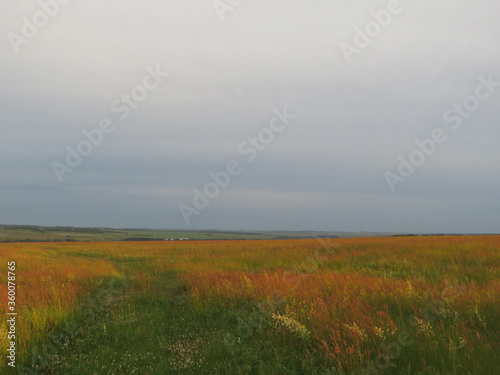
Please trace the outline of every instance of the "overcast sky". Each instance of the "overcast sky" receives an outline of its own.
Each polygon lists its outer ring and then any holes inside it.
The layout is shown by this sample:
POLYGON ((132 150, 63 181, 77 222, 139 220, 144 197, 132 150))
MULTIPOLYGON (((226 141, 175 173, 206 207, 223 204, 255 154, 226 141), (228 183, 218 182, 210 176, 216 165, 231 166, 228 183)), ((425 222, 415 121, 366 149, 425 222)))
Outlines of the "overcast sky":
POLYGON ((73 1, 44 7, 35 1, 3 2, 0 6, 0 173, 0 224, 22 224, 169 228, 260 229, 425 232, 500 233, 500 129, 500 51, 498 47, 500 3, 496 0, 387 1, 363 0, 275 0, 220 0, 73 1), (239 164, 239 173, 203 208, 193 206, 194 189, 202 190, 212 180, 208 173, 224 170, 231 159, 239 164), (66 161, 68 149, 74 150, 87 139, 82 131, 90 132, 107 119, 111 121, 100 142, 73 168, 66 161), (247 138, 260 134, 269 142, 249 160, 247 138), (285 108, 291 118, 278 131, 270 130, 270 121, 285 108), (142 101, 123 108, 122 96, 133 92, 142 101), (416 165, 399 171, 402 158, 409 160, 411 154, 416 165), (436 141, 427 142, 426 155, 415 143, 434 136, 436 141), (192 207, 187 222, 179 207, 192 207))

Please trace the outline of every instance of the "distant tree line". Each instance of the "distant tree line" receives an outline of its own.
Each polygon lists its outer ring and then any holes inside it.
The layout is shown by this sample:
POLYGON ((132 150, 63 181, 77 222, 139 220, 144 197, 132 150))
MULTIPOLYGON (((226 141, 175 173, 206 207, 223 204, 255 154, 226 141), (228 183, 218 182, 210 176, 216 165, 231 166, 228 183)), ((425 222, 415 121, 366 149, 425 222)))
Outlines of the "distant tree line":
POLYGON ((68 239, 7 239, 0 241, 2 243, 27 243, 46 242, 79 242, 75 239, 71 238, 66 238, 68 239))

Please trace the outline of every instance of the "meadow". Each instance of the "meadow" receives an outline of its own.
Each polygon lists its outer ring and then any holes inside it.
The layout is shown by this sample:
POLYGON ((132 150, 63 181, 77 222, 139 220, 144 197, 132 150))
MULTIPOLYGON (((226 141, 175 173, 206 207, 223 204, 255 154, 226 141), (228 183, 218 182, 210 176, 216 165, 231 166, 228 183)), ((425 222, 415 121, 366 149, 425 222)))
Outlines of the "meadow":
MULTIPOLYGON (((1 374, 54 374, 58 375, 157 374, 448 374, 496 375, 500 373, 500 236, 440 236, 436 237, 398 237, 249 241, 120 242, 19 243, 0 244, 0 264, 4 266, 0 297, 0 309, 4 317, 8 314, 7 263, 16 261, 16 368, 9 367, 6 354, 0 358, 1 374)), ((0 336, 1 349, 9 347, 7 321, 3 318, 0 336)))
POLYGON ((361 237, 387 235, 391 234, 360 232, 331 232, 299 231, 253 231, 189 230, 132 229, 128 228, 101 228, 64 227, 60 226, 55 227, 24 225, 0 225, 0 243, 25 242, 93 242, 116 241, 156 241, 186 238, 190 240, 260 240, 291 239, 350 237, 361 237))

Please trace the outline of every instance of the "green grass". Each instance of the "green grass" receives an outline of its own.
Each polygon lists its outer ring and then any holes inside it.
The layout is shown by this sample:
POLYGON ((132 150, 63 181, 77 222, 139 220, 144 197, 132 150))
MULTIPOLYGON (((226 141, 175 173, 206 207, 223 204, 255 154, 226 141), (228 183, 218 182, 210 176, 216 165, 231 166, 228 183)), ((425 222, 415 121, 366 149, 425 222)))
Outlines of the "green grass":
POLYGON ((48 257, 62 257, 69 264, 80 259, 95 261, 103 259, 112 263, 114 272, 97 277, 95 290, 85 297, 32 345, 33 355, 23 365, 38 371, 18 373, 47 375, 192 374, 309 374, 332 375, 363 374, 407 375, 492 375, 500 373, 498 357, 498 295, 492 286, 498 279, 498 239, 484 237, 475 239, 446 238, 434 243, 434 238, 343 240, 327 258, 324 252, 318 252, 317 269, 305 268, 318 246, 314 241, 130 243, 88 244, 32 244, 24 250, 27 255, 35 248, 48 257), (311 334, 301 336, 293 326, 279 325, 279 320, 258 308, 258 304, 270 299, 272 292, 256 297, 268 284, 287 293, 285 302, 276 304, 281 317, 291 317, 311 334), (352 325, 354 317, 366 329, 380 324, 369 319, 385 311, 394 323, 390 334, 386 325, 381 339, 372 333, 355 345, 351 333, 346 331, 346 323, 352 325), (391 361, 391 367, 369 372, 366 361, 380 358, 378 350, 384 345, 394 345, 397 336, 406 332, 413 343, 398 349, 391 361), (277 270, 294 270, 303 276, 295 291, 272 277, 277 270), (336 331, 345 339, 340 358, 335 358, 334 346, 323 347, 321 339, 334 343, 336 331), (430 312, 430 317, 417 326, 412 318, 423 316, 418 307, 430 312), (246 286, 233 276, 239 273, 256 278, 246 286), (205 298, 193 291, 206 286, 214 292, 205 298), (450 288, 442 298, 445 281, 450 282, 450 288), (341 362, 349 352, 353 359, 348 363, 341 362), (469 287, 481 294, 469 295, 469 287), (221 277, 228 283, 217 284, 221 277), (470 249, 468 241, 477 241, 470 249), (187 275, 200 277, 191 280, 187 275))
MULTIPOLYGON (((174 272, 157 273, 152 284, 145 290, 131 282, 127 284, 115 283, 113 288, 102 287, 106 291, 94 299, 89 312, 88 300, 73 317, 78 324, 78 334, 70 339, 65 338, 65 330, 58 327, 49 337, 64 337, 56 347, 50 343, 58 340, 48 340, 36 348, 36 353, 45 353, 38 362, 41 374, 66 375, 147 374, 151 375, 178 374, 283 374, 326 373, 319 370, 320 356, 310 352, 305 346, 297 345, 294 340, 283 337, 270 337, 261 329, 266 324, 261 314, 245 309, 224 309, 216 305, 210 310, 196 308, 185 286, 180 284, 174 272)), ((136 268, 149 269, 142 259, 129 259, 129 264, 122 263, 122 270, 126 272, 136 268)))

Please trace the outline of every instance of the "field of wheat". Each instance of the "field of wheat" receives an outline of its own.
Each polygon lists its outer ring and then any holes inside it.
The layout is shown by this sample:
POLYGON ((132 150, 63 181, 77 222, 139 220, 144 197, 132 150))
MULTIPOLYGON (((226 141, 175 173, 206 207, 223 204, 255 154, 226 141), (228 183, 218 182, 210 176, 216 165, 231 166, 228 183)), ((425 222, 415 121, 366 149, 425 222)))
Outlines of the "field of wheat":
MULTIPOLYGON (((0 244, 0 257, 5 277, 0 290, 0 310, 5 317, 8 312, 7 263, 16 262, 16 368, 9 366, 5 354, 0 359, 2 373, 47 374, 326 374, 457 374, 492 375, 500 373, 499 347, 500 337, 500 236, 440 236, 269 241, 223 241, 0 244)), ((1 348, 9 348, 8 326, 3 318, 0 337, 1 348)))

